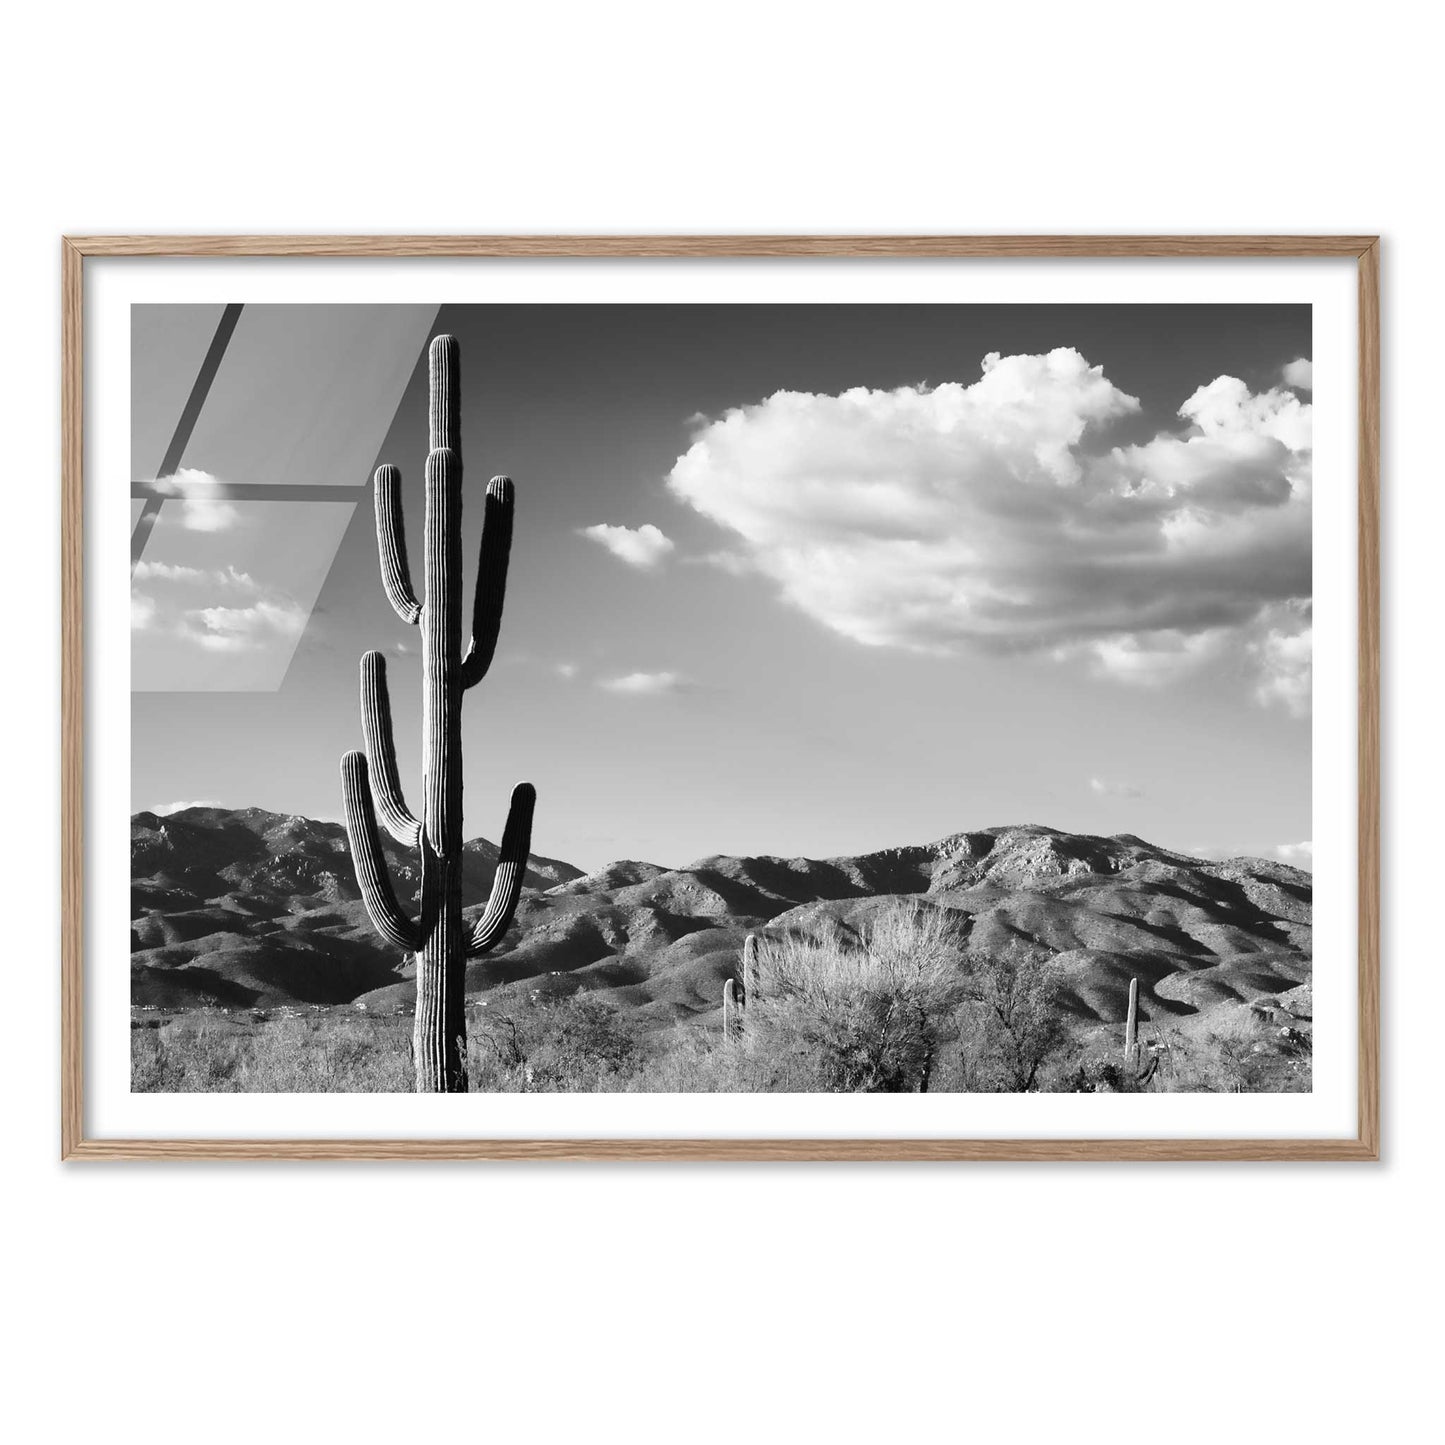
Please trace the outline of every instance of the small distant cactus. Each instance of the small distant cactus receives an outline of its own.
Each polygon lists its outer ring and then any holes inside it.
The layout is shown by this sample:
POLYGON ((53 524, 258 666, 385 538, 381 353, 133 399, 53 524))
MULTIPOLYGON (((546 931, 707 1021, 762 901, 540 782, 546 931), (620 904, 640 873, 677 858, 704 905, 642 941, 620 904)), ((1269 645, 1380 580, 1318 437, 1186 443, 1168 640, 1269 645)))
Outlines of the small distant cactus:
POLYGON ((756 990, 758 941, 756 935, 748 934, 745 940, 742 959, 742 988, 739 996, 737 979, 731 976, 725 981, 723 989, 723 1035, 725 1040, 735 1039, 742 1026, 744 1009, 757 998, 756 990))
POLYGON ((742 968, 743 1000, 744 1004, 750 1004, 755 997, 757 974, 758 940, 756 934, 748 934, 744 943, 742 968))
POLYGON ((1135 977, 1130 980, 1127 1015, 1125 1029, 1124 1056, 1126 1063, 1133 1065, 1137 1062, 1138 1054, 1137 1024, 1138 1020, 1138 979, 1135 977))
POLYGON ((1138 980, 1136 976, 1130 982, 1128 1007, 1125 1028, 1124 1060, 1126 1069, 1131 1071, 1137 1084, 1146 1085, 1152 1080, 1158 1068, 1159 1058, 1154 1048, 1141 1044, 1138 1038, 1138 980))

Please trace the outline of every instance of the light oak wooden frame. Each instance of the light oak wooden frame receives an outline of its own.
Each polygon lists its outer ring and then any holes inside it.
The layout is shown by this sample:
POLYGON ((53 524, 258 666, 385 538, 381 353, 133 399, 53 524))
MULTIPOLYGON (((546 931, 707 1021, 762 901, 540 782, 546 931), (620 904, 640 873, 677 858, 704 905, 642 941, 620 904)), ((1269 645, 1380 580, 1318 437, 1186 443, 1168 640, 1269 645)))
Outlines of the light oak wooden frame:
POLYGON ((1367 236, 94 236, 64 237, 62 273, 62 1024, 61 1152, 64 1159, 561 1160, 989 1161, 1377 1160, 1380 1140, 1379 1043, 1380 960, 1379 791, 1379 514, 1380 396, 1379 237, 1367 236), (633 257, 1356 258, 1358 271, 1358 1105, 1355 1137, 1325 1139, 989 1139, 330 1140, 132 1140, 85 1138, 83 1098, 83 546, 83 282, 86 257, 633 257))

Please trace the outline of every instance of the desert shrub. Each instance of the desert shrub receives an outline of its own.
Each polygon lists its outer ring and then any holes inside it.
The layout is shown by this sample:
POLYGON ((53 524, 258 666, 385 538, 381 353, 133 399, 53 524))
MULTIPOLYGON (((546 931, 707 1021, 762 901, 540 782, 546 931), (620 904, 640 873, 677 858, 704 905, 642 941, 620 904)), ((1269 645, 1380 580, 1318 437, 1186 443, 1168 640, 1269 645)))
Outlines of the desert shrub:
POLYGON ((1140 1093, 1161 1091, 1162 1087, 1158 1080, 1157 1065, 1152 1069, 1147 1067, 1142 1071, 1135 1065, 1124 1060, 1120 1050, 1108 1053, 1076 1057, 1052 1076, 1049 1086, 1051 1092, 1108 1093, 1140 1093))
POLYGON ((1165 1067, 1161 1069, 1162 1087, 1168 1092, 1263 1093, 1308 1092, 1312 1086, 1312 1039, 1310 1031, 1277 1027, 1249 1019, 1222 1026, 1195 1038, 1176 1037, 1169 1051, 1165 1067))
POLYGON ((945 911, 903 905, 887 910, 859 933, 820 940, 793 936, 763 941, 758 953, 756 998, 747 1002, 742 1035, 735 1043, 733 1069, 761 1089, 842 1092, 905 1092, 926 1090, 941 1040, 960 990, 961 937, 951 917, 945 911))
POLYGON ((1053 974, 1045 960, 1031 955, 1015 960, 980 954, 971 958, 965 998, 957 1017, 959 1088, 974 1092, 1030 1092, 1061 1083, 1061 1075, 1073 1047, 1053 974))
POLYGON ((645 1027, 633 1014, 593 992, 558 998, 539 997, 513 1010, 476 1009, 469 1023, 469 1063, 473 1088, 492 1091, 592 1092, 618 1088, 640 1063, 646 1047, 645 1027))
POLYGON ((1141 1036, 1141 1045, 1148 1048, 1157 1064, 1150 1078, 1142 1083, 1124 1059, 1116 1031, 1108 1037, 1096 1037, 1083 1047, 1056 1088, 1080 1092, 1257 1093, 1308 1091, 1311 1086, 1311 1041, 1308 1031, 1276 1027, 1248 1018, 1224 1018, 1207 1030, 1170 1027, 1155 1029, 1147 1041, 1141 1036))
POLYGON ((769 1056, 764 1050, 749 1048, 745 1040, 724 1041, 718 1028, 684 1023, 658 1033, 632 1073, 617 1082, 616 1088, 628 1092, 659 1093, 738 1093, 807 1091, 812 1071, 799 1072, 793 1067, 794 1061, 769 1056))
MULTIPOLYGON (((905 908, 881 918, 875 929, 818 942, 789 938, 763 947, 759 961, 763 982, 736 1038, 725 1040, 716 1021, 661 1024, 595 993, 537 999, 504 1009, 496 998, 469 1011, 470 1087, 484 1091, 735 1093, 914 1090, 1133 1092, 1302 1092, 1312 1087, 1309 1024, 1282 1027, 1243 1011, 1186 1027, 1151 1027, 1147 1045, 1160 1062, 1152 1079, 1142 1087, 1122 1057, 1122 1032, 1117 1026, 1090 1028, 1072 1042, 1045 961, 959 960, 958 938, 946 915, 905 908)), ((198 1010, 137 1017, 131 1026, 131 1088, 137 1092, 411 1092, 410 1017, 336 1009, 311 1012, 198 1010)))
POLYGON ((550 1026, 531 1056, 534 1083, 569 1091, 591 1084, 595 1088, 602 1078, 626 1074, 641 1049, 642 1033, 636 1018, 594 994, 580 994, 540 1011, 550 1026))

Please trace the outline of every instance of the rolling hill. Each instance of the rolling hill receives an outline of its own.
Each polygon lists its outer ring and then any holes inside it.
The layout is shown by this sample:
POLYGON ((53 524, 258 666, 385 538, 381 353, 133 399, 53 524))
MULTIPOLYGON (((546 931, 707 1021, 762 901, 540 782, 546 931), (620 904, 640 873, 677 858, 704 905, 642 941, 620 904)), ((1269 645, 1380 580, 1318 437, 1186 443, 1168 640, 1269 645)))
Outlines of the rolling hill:
MULTIPOLYGON (((953 913, 969 952, 1052 957, 1063 978, 1065 1004, 1081 1021, 1121 1019, 1130 977, 1140 978, 1144 1017, 1194 1013, 1267 995, 1308 1016, 1311 957, 1311 876, 1287 865, 1255 858, 1209 861, 1170 852, 1130 835, 1097 838, 1031 825, 960 832, 934 843, 832 859, 713 856, 678 869, 622 860, 587 876, 565 862, 533 856, 513 930, 499 951, 468 965, 468 992, 498 999, 600 989, 659 1024, 713 1012, 748 932, 853 933, 901 897, 953 913)), ((410 960, 377 940, 364 914, 340 825, 251 809, 192 808, 164 817, 142 812, 132 818, 132 999, 140 1007, 349 1005, 373 1011, 407 1010, 414 998, 410 960)), ((468 843, 464 903, 474 913, 485 900, 496 858, 496 846, 480 838, 468 843)), ((411 856, 387 844, 399 895, 414 892, 418 877, 411 856)))

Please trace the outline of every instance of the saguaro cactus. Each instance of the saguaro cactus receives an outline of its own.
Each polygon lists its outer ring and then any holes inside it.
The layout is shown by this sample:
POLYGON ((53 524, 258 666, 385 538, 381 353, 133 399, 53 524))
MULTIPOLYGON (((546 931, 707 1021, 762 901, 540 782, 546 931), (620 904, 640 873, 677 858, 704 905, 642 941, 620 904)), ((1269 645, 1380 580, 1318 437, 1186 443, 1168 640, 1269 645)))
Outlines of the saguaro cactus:
POLYGON ((383 464, 375 474, 375 505, 382 584, 402 621, 421 628, 423 685, 423 794, 419 818, 409 810, 401 793, 383 655, 372 650, 361 659, 361 703, 365 751, 347 752, 341 766, 349 845, 368 915, 384 941, 415 954, 417 994, 413 1047, 416 1092, 466 1092, 464 991, 466 961, 491 951, 510 927, 520 895, 529 851, 535 792, 528 782, 514 788, 488 905, 470 931, 462 920, 462 798, 461 717, 463 694, 487 675, 500 627, 511 538, 514 495, 510 478, 494 477, 487 487, 470 645, 462 652, 462 568, 460 550, 462 467, 459 413, 459 347, 454 336, 438 336, 429 347, 429 450, 425 471, 424 596, 419 602, 410 582, 397 467, 383 464), (399 842, 420 851, 420 915, 413 921, 397 901, 382 853, 376 816, 399 842))
POLYGON ((1159 1066, 1159 1054, 1154 1044, 1141 1044, 1138 1037, 1138 977, 1130 980, 1128 1009, 1125 1028, 1124 1063, 1126 1069, 1131 1071, 1135 1083, 1142 1087, 1151 1082, 1159 1066))
POLYGON ((1138 1057, 1137 1026, 1138 1004, 1138 980, 1136 976, 1130 980, 1128 1000, 1128 1007, 1125 1030, 1124 1058, 1127 1064, 1135 1064, 1138 1057))
POLYGON ((744 1009, 753 1002, 756 996, 757 960, 758 941, 756 935, 748 934, 745 940, 742 959, 742 987, 739 995, 737 979, 730 977, 725 981, 723 989, 723 1033, 725 1040, 736 1037, 742 1026, 744 1009))

